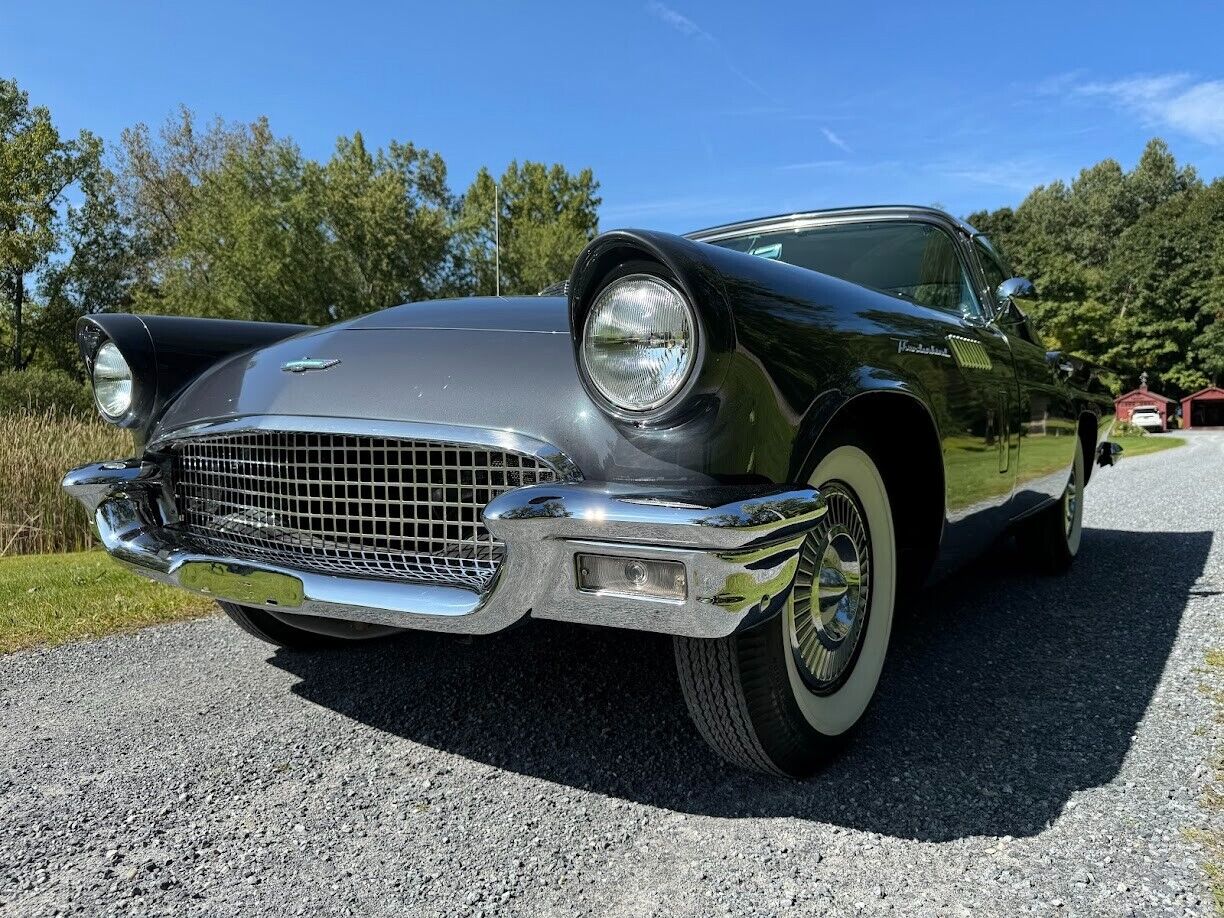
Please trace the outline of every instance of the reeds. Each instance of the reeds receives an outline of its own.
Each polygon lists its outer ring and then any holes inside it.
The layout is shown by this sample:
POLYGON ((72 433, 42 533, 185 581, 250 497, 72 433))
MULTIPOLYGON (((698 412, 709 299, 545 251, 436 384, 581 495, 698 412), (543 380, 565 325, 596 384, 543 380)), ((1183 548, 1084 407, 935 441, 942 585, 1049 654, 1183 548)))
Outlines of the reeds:
POLYGON ((0 415, 0 556, 83 550, 97 543, 91 521, 84 509, 61 489, 60 482, 68 469, 88 462, 129 457, 134 450, 131 434, 92 418, 84 419, 53 411, 43 413, 0 415))

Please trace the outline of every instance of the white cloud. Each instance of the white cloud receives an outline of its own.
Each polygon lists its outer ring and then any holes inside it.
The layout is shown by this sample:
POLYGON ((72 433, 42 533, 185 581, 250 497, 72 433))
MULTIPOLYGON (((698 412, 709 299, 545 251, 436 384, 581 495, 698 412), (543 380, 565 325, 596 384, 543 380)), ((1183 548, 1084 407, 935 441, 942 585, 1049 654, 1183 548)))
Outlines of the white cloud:
POLYGON ((648 13, 665 24, 689 38, 708 46, 716 51, 722 59, 723 65, 742 82, 769 101, 776 104, 776 100, 768 90, 735 64, 723 48, 720 41, 689 18, 673 8, 657 0, 648 0, 645 7, 648 13))
POLYGON ((690 19, 674 9, 657 0, 651 0, 646 5, 646 10, 661 21, 687 36, 711 43, 717 44, 716 39, 690 19))
POLYGON ((821 127, 821 131, 829 143, 847 153, 853 153, 851 147, 837 134, 827 127, 821 127))
POLYGON ((1026 192, 1035 186, 1049 181, 1051 172, 1049 165, 1031 160, 991 160, 944 162, 935 165, 936 172, 965 182, 1026 192))
POLYGON ((841 159, 830 159, 826 160, 819 160, 799 162, 781 165, 777 167, 779 171, 792 171, 826 169, 835 169, 846 165, 846 161, 841 159))
POLYGON ((1171 128, 1208 144, 1224 145, 1224 81, 1196 81, 1189 74, 1177 73, 1133 77, 1115 81, 1082 84, 1072 90, 1076 95, 1103 98, 1124 109, 1136 113, 1151 126, 1171 128))

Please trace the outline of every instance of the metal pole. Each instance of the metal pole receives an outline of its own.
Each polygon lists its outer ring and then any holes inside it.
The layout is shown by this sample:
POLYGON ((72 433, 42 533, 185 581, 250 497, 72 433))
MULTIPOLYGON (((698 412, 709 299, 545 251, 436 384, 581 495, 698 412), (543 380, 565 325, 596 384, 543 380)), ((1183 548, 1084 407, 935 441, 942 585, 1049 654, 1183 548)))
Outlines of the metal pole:
POLYGON ((500 297, 500 250, 499 227, 499 187, 495 184, 494 189, 495 193, 494 198, 495 238, 495 296, 500 297))

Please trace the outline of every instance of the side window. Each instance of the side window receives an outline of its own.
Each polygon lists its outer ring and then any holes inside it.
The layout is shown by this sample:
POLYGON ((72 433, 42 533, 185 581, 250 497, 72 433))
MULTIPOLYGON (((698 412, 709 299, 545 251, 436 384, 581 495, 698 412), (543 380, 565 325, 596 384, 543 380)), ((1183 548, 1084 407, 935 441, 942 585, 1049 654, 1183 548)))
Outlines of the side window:
POLYGON ((956 245, 950 236, 939 228, 927 225, 922 228, 924 236, 921 259, 912 265, 912 286, 899 290, 922 305, 966 316, 980 316, 981 312, 973 292, 973 287, 958 254, 956 245))
POLYGON ((981 266, 989 293, 992 299, 999 285, 1009 277, 998 256, 985 238, 979 236, 973 238, 973 245, 975 253, 981 266))

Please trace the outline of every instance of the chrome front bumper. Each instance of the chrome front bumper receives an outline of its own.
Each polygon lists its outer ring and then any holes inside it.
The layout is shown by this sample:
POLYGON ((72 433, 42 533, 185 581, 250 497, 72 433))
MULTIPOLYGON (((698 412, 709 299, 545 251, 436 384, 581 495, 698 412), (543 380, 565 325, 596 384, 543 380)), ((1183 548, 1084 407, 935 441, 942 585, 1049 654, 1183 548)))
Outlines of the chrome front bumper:
POLYGON ((242 559, 204 554, 189 545, 172 523, 174 507, 158 466, 132 460, 87 465, 70 472, 62 482, 65 490, 93 512, 102 543, 113 557, 153 580, 217 596, 183 573, 208 563, 230 582, 259 583, 260 574, 284 574, 301 582, 300 598, 259 601, 258 586, 240 596, 218 596, 276 611, 409 628, 476 634, 500 631, 526 616, 698 637, 721 637, 752 626, 783 610, 793 588, 802 541, 824 514, 823 500, 813 488, 776 486, 654 487, 630 484, 577 482, 526 486, 501 494, 485 508, 485 526, 506 545, 506 556, 491 587, 484 594, 457 587, 323 575, 242 559), (684 563, 688 590, 684 600, 661 600, 579 590, 575 558, 577 553, 676 561, 684 563))

